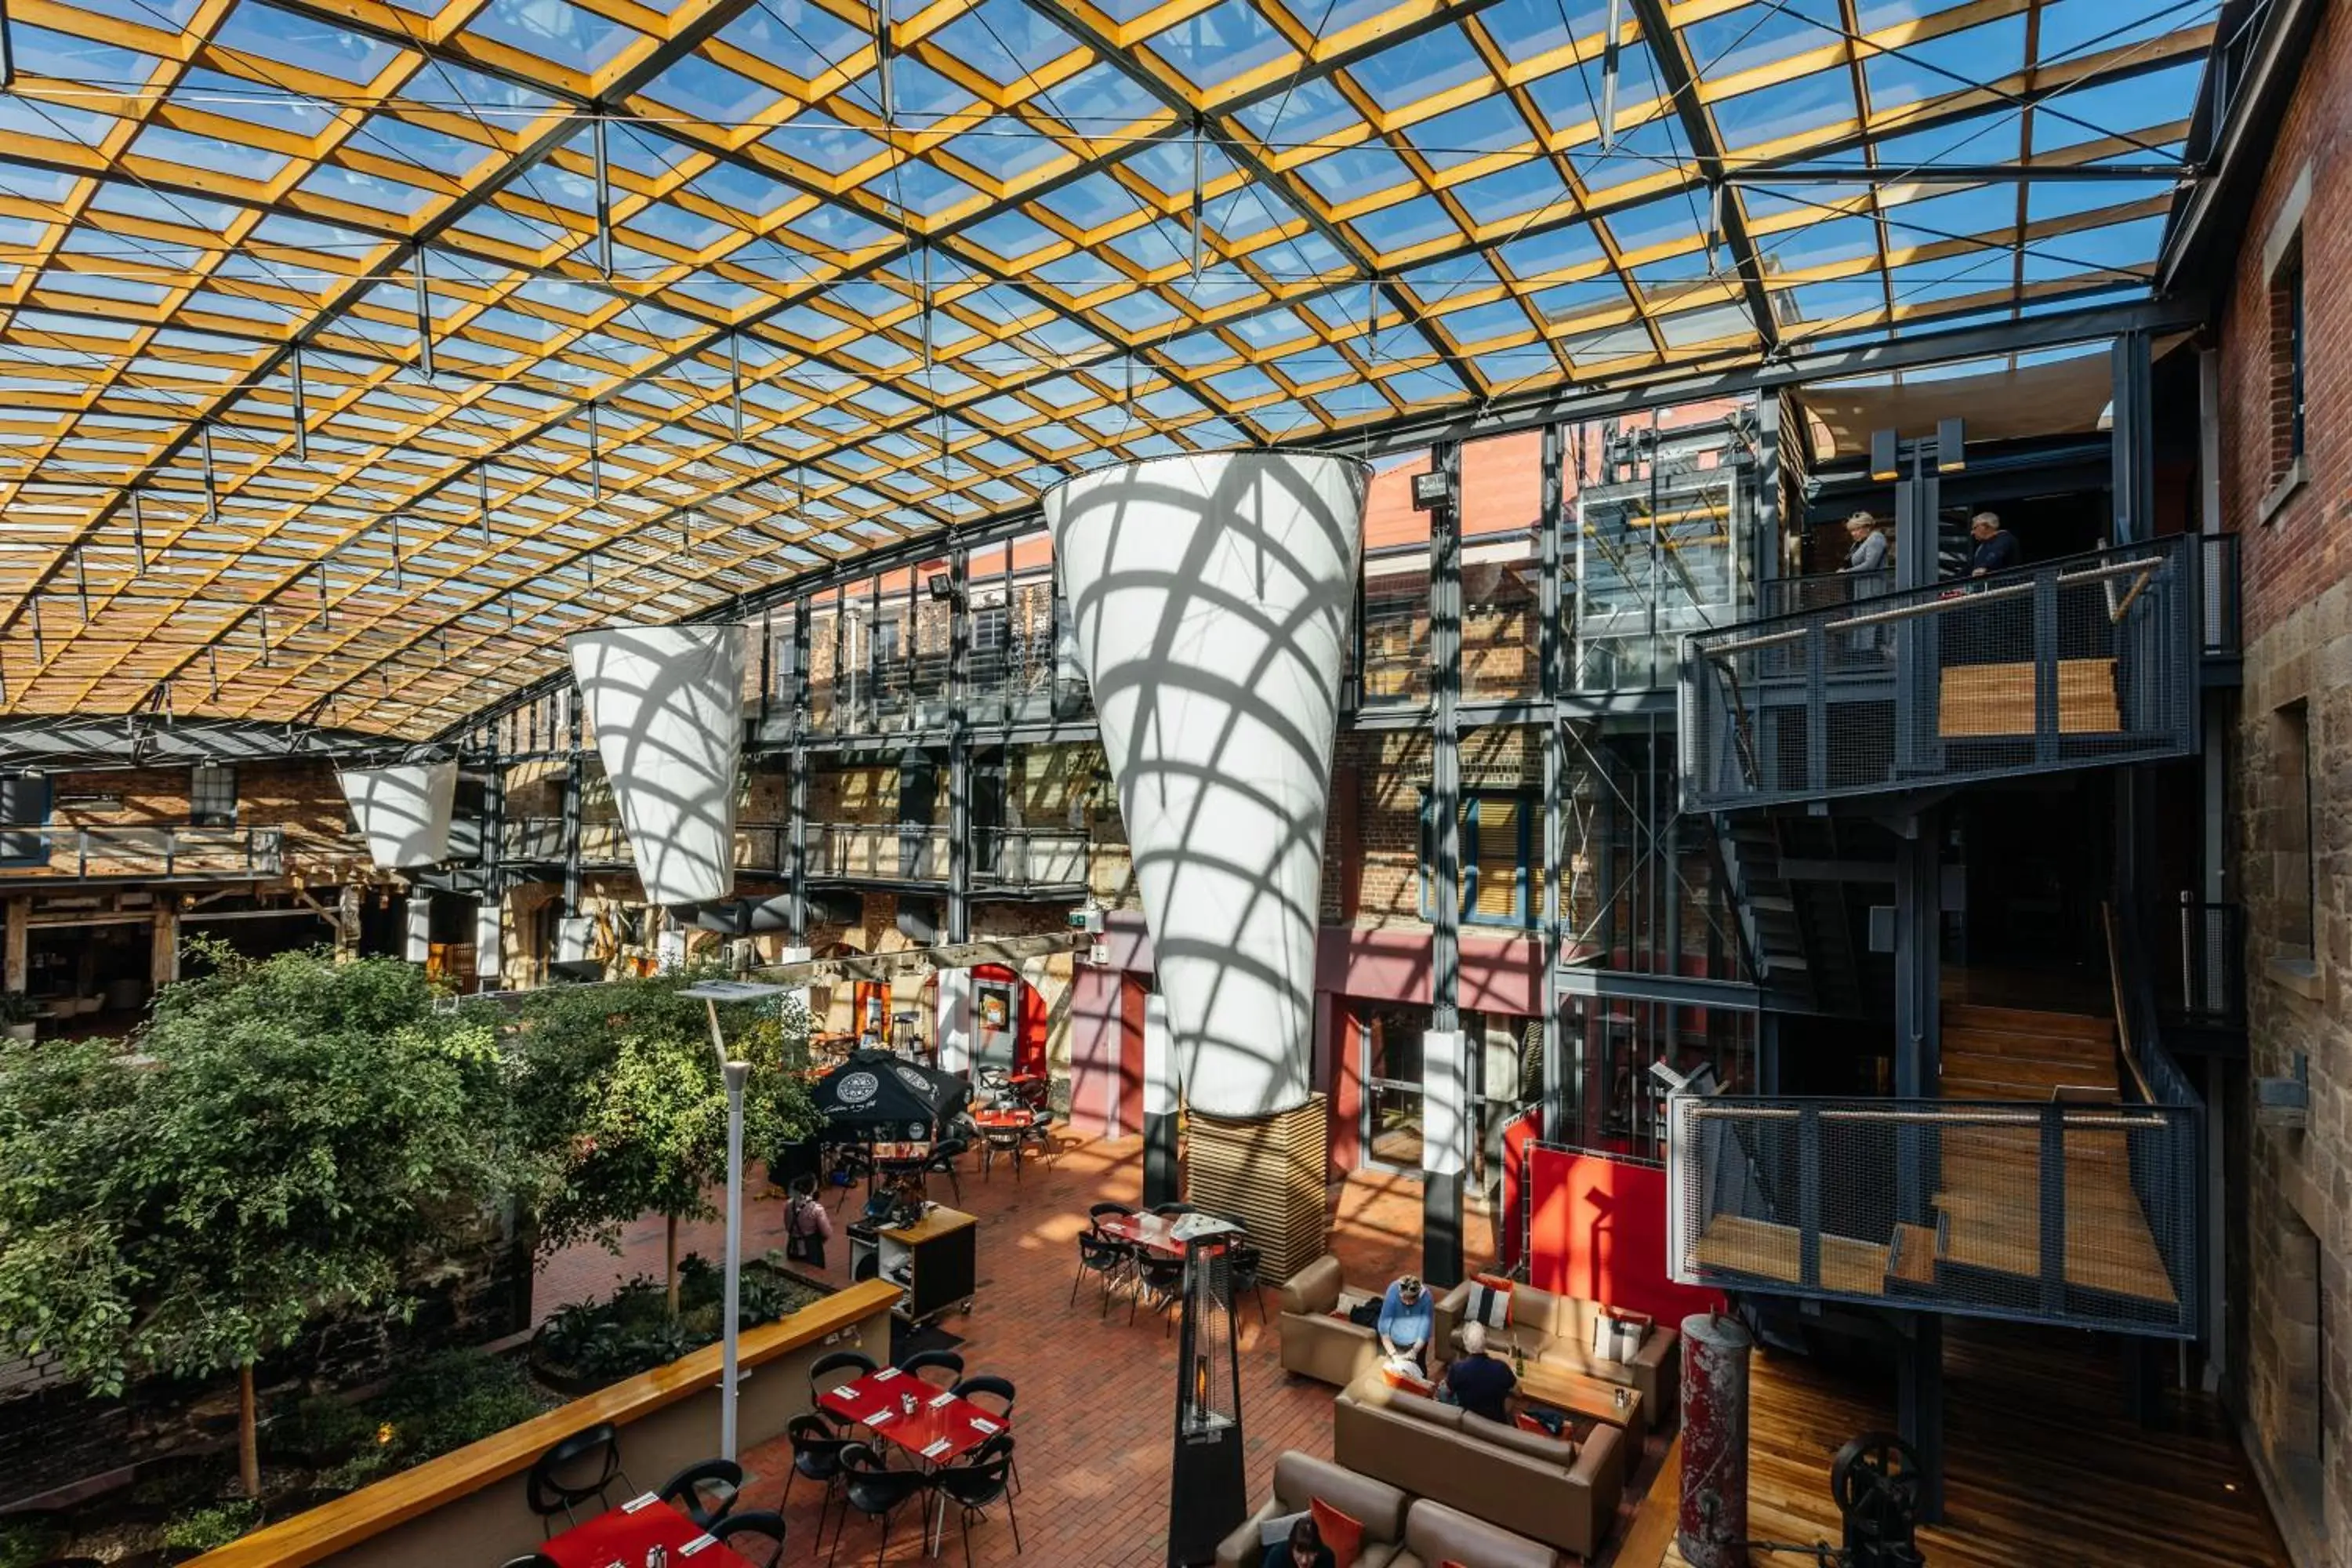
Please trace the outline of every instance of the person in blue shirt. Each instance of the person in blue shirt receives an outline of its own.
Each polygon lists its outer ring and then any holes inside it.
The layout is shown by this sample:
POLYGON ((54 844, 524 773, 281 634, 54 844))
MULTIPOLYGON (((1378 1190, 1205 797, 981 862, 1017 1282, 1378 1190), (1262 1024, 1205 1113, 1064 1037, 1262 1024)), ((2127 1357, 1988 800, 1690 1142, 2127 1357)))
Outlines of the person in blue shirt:
POLYGON ((1385 1292, 1376 1326, 1384 1358, 1392 1363, 1425 1367, 1429 1344, 1433 1333, 1433 1300, 1419 1278, 1408 1274, 1392 1283, 1385 1292))
POLYGON ((1979 577, 2021 564, 2021 549, 2015 536, 2004 530, 1997 515, 1989 510, 1974 514, 1970 521, 1970 535, 1975 542, 1969 563, 1971 577, 1979 577))

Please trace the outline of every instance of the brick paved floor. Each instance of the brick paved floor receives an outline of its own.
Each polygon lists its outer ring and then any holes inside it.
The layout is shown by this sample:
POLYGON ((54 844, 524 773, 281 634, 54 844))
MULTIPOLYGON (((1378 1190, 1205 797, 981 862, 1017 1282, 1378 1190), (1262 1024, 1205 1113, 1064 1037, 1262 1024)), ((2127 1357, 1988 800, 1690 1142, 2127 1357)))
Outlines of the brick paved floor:
MULTIPOLYGON (((1001 1163, 990 1181, 967 1173, 961 1205, 982 1221, 975 1309, 940 1325, 961 1337, 967 1372, 1000 1373, 1018 1386, 1018 1453, 1024 1489, 1014 1500, 1026 1548, 1020 1563, 1093 1568, 1163 1563, 1176 1339, 1147 1313, 1129 1325, 1123 1300, 1102 1321, 1092 1279, 1070 1304, 1076 1240, 1090 1202, 1138 1202, 1141 1183, 1140 1140, 1067 1141, 1052 1168, 1030 1164, 1019 1181, 1001 1163)), ((1244 1417, 1253 1505, 1264 1493, 1276 1457, 1289 1448, 1329 1456, 1332 1389, 1280 1372, 1276 1335, 1244 1305, 1240 1330, 1244 1417)), ((1333 1239, 1351 1283, 1370 1284, 1419 1267, 1422 1186, 1412 1179, 1360 1172, 1339 1193, 1333 1239)), ((656 1219, 631 1227, 619 1259, 598 1248, 574 1248, 550 1260, 540 1279, 539 1312, 661 1267, 662 1226, 656 1219)), ((745 1454, 757 1479, 748 1506, 774 1507, 789 1468, 789 1448, 780 1440, 745 1454)), ((789 1563, 814 1563, 818 1490, 804 1481, 793 1489, 789 1563)), ((1000 1509, 972 1533, 975 1563, 1014 1563, 1013 1537, 1000 1509)), ((747 1252, 782 1245, 782 1203, 758 1202, 746 1216, 747 1252)), ((839 1553, 842 1564, 873 1562, 878 1531, 869 1521, 853 1518, 839 1553)), ((911 1517, 893 1528, 888 1561, 912 1563, 921 1555, 911 1517)), ((1465 1246, 1473 1263, 1493 1258, 1490 1226, 1475 1213, 1465 1226, 1465 1246)), ((680 1247, 718 1257, 720 1232, 716 1225, 686 1227, 680 1247)), ((836 1232, 830 1279, 846 1284, 846 1245, 836 1232)), ((1637 1480, 1645 1486, 1663 1447, 1656 1440, 1637 1480)), ((961 1562, 961 1547, 951 1531, 942 1560, 961 1562)), ((943 1183, 934 1177, 934 1197, 950 1202, 943 1183)))

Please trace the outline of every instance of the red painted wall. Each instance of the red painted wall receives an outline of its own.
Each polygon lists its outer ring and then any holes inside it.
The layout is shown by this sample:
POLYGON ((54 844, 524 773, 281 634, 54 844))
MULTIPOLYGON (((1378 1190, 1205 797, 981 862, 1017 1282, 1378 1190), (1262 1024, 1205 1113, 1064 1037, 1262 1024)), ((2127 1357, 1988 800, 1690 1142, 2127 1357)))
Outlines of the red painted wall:
POLYGON ((1648 1313, 1660 1322, 1676 1326, 1686 1315, 1720 1309, 1725 1299, 1717 1292, 1677 1285, 1666 1277, 1666 1173, 1658 1168, 1550 1148, 1536 1148, 1529 1157, 1530 1245, 1529 1282, 1538 1288, 1648 1313))

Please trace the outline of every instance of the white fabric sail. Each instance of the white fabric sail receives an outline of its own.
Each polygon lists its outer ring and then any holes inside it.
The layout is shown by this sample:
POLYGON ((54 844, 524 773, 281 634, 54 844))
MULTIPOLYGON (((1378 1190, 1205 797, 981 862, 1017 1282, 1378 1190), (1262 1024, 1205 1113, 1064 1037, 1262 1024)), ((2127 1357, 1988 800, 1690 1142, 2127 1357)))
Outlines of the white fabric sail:
POLYGON ((1359 566, 1369 469, 1360 462, 1317 454, 1253 452, 1171 457, 1091 470, 1049 490, 1044 507, 1133 855, 1181 1089, 1195 1111, 1248 1118, 1296 1109, 1309 1096, 1319 879, 1340 682, 1359 566))
POLYGON ((733 842, 742 729, 743 626, 730 625, 622 626, 572 635, 568 640, 576 682, 648 902, 672 907, 719 899, 731 893, 734 880, 733 842))
POLYGON ((456 760, 341 770, 340 783, 353 817, 367 845, 372 863, 380 869, 419 868, 447 859, 449 833, 458 770, 456 760))

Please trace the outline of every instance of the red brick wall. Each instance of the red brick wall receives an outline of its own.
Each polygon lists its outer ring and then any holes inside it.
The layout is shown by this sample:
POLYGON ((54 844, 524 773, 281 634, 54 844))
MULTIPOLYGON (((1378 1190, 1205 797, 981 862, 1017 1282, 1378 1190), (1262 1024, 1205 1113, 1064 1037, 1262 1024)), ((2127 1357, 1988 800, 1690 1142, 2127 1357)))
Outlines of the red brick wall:
POLYGON ((2352 16, 2329 6, 2314 37, 2298 89, 2276 137, 2269 168, 2244 227, 2238 268, 2221 301, 2222 495, 2226 526, 2242 533, 2245 628, 2249 642, 2352 570, 2352 301, 2339 283, 2352 269, 2352 168, 2344 156, 2352 135, 2352 16), (2284 393, 2274 361, 2273 291, 2263 271, 2263 244, 2305 163, 2311 168, 2311 198, 2303 220, 2307 407, 2305 457, 2310 481, 2264 524, 2257 510, 2283 463, 2284 424, 2274 421, 2275 403, 2284 393))

